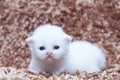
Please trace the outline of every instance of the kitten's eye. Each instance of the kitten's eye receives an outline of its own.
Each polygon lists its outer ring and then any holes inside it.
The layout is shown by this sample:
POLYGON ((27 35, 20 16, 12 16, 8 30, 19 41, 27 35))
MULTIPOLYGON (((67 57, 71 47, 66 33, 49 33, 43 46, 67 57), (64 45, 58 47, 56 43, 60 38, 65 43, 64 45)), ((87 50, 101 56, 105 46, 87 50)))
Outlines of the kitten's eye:
POLYGON ((53 48, 55 49, 59 49, 60 47, 57 45, 56 44, 53 48))
POLYGON ((45 48, 46 47, 42 46, 38 48, 41 50, 45 50, 45 48))

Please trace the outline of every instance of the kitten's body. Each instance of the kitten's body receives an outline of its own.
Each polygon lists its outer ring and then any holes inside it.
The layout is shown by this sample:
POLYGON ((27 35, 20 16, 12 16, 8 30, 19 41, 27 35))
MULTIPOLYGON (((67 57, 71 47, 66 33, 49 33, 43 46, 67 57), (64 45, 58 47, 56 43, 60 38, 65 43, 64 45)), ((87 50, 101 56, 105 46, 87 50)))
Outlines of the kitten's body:
POLYGON ((89 43, 91 42, 83 41, 75 41, 71 43, 70 46, 68 58, 68 66, 70 66, 70 68, 67 68, 67 71, 71 73, 76 73, 74 72, 79 71, 84 72, 82 71, 91 72, 100 71, 104 68, 105 64, 105 56, 102 51, 101 51, 97 45, 93 44, 89 43))
POLYGON ((32 54, 31 53, 32 58, 30 63, 29 68, 30 71, 39 72, 44 72, 42 71, 48 72, 52 74, 64 72, 66 71, 70 73, 74 74, 77 70, 82 71, 90 72, 99 71, 103 69, 105 65, 105 57, 103 53, 97 46, 90 43, 86 41, 76 41, 71 43, 71 37, 65 33, 62 29, 54 25, 47 24, 45 25, 41 25, 41 27, 37 28, 34 32, 32 36, 26 39, 27 43, 28 42, 30 50, 31 50, 32 54))

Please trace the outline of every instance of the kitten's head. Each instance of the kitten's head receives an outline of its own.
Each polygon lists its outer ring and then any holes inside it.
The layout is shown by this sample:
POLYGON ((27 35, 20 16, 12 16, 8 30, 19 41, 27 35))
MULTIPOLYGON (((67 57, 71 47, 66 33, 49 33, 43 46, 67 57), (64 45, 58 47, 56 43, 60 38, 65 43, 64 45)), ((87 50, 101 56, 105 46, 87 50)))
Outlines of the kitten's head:
POLYGON ((34 32, 33 36, 30 37, 26 39, 27 42, 32 52, 32 56, 33 55, 41 60, 47 60, 45 61, 50 60, 59 60, 63 58, 67 55, 69 47, 69 45, 71 41, 71 36, 68 35, 61 30, 61 28, 54 26, 50 26, 52 27, 43 27, 41 28, 43 29, 39 28, 34 32))

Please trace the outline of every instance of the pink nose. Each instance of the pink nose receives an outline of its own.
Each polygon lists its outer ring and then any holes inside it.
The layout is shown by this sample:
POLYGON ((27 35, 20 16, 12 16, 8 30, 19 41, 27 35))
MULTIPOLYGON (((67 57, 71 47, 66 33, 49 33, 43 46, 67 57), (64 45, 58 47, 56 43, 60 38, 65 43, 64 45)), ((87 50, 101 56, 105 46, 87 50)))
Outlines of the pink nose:
POLYGON ((46 54, 50 56, 52 55, 52 52, 47 52, 46 54))

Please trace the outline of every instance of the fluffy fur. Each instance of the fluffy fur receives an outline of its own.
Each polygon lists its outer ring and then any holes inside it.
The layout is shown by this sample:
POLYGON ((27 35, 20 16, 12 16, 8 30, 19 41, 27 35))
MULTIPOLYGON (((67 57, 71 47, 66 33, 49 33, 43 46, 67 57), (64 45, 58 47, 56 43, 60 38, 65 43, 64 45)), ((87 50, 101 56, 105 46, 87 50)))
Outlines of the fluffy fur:
POLYGON ((29 68, 30 71, 39 72, 45 71, 50 73, 52 74, 60 72, 63 72, 65 70, 66 62, 69 46, 71 39, 71 37, 69 35, 65 34, 63 30, 60 28, 54 25, 46 24, 47 25, 42 25, 35 30, 32 36, 26 39, 27 42, 29 46, 32 53, 32 58, 30 63, 29 68), (44 45, 45 49, 46 50, 41 50, 39 49, 42 45, 42 48, 44 45), (59 46, 59 49, 54 49, 55 46, 59 46))
POLYGON ((83 71, 91 73, 91 72, 100 71, 105 67, 105 56, 104 54, 96 44, 93 44, 89 42, 85 41, 75 41, 71 43, 70 46, 68 58, 68 66, 67 71, 71 73, 76 73, 74 72, 79 71, 83 72, 83 71))
POLYGON ((47 24, 43 25, 42 25, 35 30, 32 36, 26 39, 27 42, 32 53, 31 55, 32 57, 30 62, 29 69, 30 71, 39 72, 44 72, 42 71, 48 72, 52 74, 64 72, 66 71, 72 74, 74 74, 77 70, 82 71, 91 72, 100 71, 104 68, 105 64, 105 56, 102 51, 97 47, 99 46, 90 43, 86 41, 76 41, 71 43, 71 36, 70 36, 64 32, 61 28, 55 25, 47 24))

